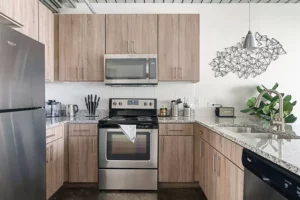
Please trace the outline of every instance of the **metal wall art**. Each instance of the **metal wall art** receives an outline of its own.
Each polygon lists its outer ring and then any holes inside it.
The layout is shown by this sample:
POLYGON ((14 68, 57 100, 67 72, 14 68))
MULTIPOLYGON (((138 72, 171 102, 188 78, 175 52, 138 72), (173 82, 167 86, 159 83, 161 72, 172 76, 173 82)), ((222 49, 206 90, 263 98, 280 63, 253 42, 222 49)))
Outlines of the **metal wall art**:
POLYGON ((243 45, 245 38, 235 46, 227 48, 222 52, 217 52, 217 57, 209 64, 214 68, 211 70, 215 71, 215 77, 222 77, 226 75, 230 72, 237 74, 239 78, 243 78, 247 79, 250 75, 254 77, 261 74, 266 71, 271 62, 277 60, 280 55, 286 54, 286 52, 283 48, 281 44, 274 38, 270 39, 265 35, 261 35, 256 32, 255 37, 257 44, 258 48, 250 51, 243 48, 243 45))

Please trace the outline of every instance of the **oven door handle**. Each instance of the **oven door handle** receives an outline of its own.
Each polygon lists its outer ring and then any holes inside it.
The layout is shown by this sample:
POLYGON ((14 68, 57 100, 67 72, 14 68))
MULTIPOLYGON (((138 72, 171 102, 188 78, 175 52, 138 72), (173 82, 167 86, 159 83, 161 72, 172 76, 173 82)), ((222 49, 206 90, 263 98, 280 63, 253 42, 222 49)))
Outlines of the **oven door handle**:
POLYGON ((149 64, 150 60, 148 59, 146 59, 146 79, 150 79, 150 71, 149 73, 150 69, 149 64))

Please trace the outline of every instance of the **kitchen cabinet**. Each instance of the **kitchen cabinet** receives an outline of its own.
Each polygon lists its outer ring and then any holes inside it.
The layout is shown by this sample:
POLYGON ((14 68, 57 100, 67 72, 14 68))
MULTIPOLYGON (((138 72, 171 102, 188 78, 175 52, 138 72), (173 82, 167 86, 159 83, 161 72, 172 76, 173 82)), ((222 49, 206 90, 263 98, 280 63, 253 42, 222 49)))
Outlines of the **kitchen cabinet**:
POLYGON ((47 199, 48 199, 63 185, 64 179, 64 138, 59 136, 63 136, 64 135, 60 132, 63 131, 63 126, 59 127, 56 127, 51 129, 47 129, 46 134, 46 139, 52 139, 45 142, 47 143, 46 147, 46 191, 47 199))
POLYGON ((143 14, 132 14, 128 15, 124 14, 119 15, 106 15, 106 53, 109 54, 157 54, 157 15, 143 14))
POLYGON ((105 15, 76 14, 78 15, 59 15, 58 24, 58 59, 59 81, 77 81, 100 82, 104 81, 104 68, 105 40, 105 15))
POLYGON ((193 171, 193 140, 194 140, 193 136, 159 136, 159 182, 194 182, 193 171))
POLYGON ((69 127, 69 156, 68 154, 69 160, 69 182, 98 182, 98 139, 97 124, 70 124, 69 127))
POLYGON ((38 27, 39 33, 39 42, 43 43, 45 46, 45 77, 46 81, 53 81, 55 80, 54 61, 54 14, 43 4, 39 2, 39 29, 38 27))
POLYGON ((192 15, 188 14, 170 14, 166 15, 158 15, 158 42, 159 66, 159 81, 184 81, 199 82, 199 57, 200 47, 199 49, 200 41, 200 28, 199 15, 195 14, 192 15))
POLYGON ((21 28, 14 29, 24 34, 33 39, 38 41, 39 39, 39 14, 39 0, 28 0, 24 1, 25 0, 21 1, 20 2, 22 17, 22 21, 23 27, 21 28))
POLYGON ((23 20, 22 15, 24 3, 26 1, 22 0, 0 0, 0 18, 1 24, 7 24, 14 25, 20 27, 23 25, 23 20))
POLYGON ((193 131, 194 127, 193 124, 179 124, 175 123, 177 124, 160 124, 159 127, 159 134, 160 136, 165 135, 173 136, 177 135, 188 136, 192 136, 194 135, 193 131))

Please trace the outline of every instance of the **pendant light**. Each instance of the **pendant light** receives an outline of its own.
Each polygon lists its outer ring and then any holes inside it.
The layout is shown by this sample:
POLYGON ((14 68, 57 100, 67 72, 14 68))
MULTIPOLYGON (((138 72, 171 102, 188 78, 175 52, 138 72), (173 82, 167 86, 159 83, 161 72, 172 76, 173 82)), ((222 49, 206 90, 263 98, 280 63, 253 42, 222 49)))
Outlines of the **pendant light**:
POLYGON ((251 16, 250 1, 252 0, 249 0, 249 30, 247 35, 246 36, 243 46, 244 49, 249 50, 255 50, 257 47, 256 40, 254 36, 251 31, 251 24, 250 22, 251 16))

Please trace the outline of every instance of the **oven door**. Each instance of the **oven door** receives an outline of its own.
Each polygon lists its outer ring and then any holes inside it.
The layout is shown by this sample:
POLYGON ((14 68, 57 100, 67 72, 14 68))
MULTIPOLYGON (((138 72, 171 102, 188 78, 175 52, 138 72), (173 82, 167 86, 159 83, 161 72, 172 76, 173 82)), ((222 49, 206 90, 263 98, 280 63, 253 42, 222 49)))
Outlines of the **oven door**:
POLYGON ((120 129, 99 129, 99 168, 105 169, 108 168, 137 169, 142 168, 157 169, 158 149, 158 129, 137 129, 137 135, 135 143, 132 143, 123 133, 120 129))
POLYGON ((129 85, 151 84, 155 85, 158 83, 157 66, 157 55, 139 54, 107 54, 104 56, 105 74, 105 84, 108 85, 122 85, 120 84, 129 85))

